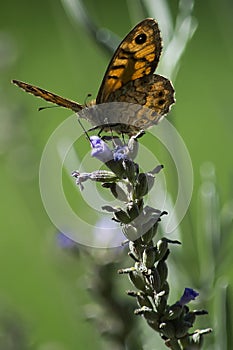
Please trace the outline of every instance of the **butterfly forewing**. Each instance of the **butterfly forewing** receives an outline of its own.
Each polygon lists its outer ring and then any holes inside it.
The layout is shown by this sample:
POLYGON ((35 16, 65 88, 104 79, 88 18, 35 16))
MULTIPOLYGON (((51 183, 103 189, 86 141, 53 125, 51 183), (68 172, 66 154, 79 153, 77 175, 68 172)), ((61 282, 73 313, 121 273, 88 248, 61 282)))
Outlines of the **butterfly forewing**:
POLYGON ((32 94, 35 96, 40 97, 45 100, 53 103, 66 108, 73 110, 74 112, 78 112, 85 107, 71 100, 67 99, 55 94, 43 89, 33 85, 16 80, 13 80, 12 82, 27 92, 32 94))
POLYGON ((107 102, 110 94, 123 86, 130 81, 135 80, 146 75, 152 74, 156 68, 159 61, 162 48, 162 43, 160 33, 157 22, 153 19, 146 19, 133 28, 121 43, 117 49, 107 69, 100 88, 96 101, 97 104, 107 102))

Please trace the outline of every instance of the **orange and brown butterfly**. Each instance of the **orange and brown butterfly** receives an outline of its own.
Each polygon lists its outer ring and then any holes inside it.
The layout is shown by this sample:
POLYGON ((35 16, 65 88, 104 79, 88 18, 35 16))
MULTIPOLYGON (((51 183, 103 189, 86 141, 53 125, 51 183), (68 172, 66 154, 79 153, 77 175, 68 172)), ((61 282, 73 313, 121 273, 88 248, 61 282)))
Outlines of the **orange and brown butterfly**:
POLYGON ((120 114, 116 113, 118 118, 112 121, 111 116, 115 114, 118 105, 114 104, 114 108, 110 107, 107 119, 103 112, 97 113, 85 113, 85 111, 92 108, 62 97, 40 88, 14 79, 13 83, 28 92, 45 100, 79 113, 79 117, 89 120, 94 127, 106 130, 113 130, 119 133, 124 133, 130 136, 136 134, 139 130, 148 128, 158 123, 159 120, 169 112, 171 105, 175 102, 174 95, 174 89, 171 82, 161 75, 153 74, 158 64, 162 48, 162 42, 159 28, 157 22, 153 19, 147 18, 135 26, 124 39, 116 50, 109 64, 100 87, 96 100, 91 102, 90 105, 99 105, 108 103, 111 107, 111 102, 121 102, 120 114), (137 107, 141 108, 131 108, 132 105, 137 107))

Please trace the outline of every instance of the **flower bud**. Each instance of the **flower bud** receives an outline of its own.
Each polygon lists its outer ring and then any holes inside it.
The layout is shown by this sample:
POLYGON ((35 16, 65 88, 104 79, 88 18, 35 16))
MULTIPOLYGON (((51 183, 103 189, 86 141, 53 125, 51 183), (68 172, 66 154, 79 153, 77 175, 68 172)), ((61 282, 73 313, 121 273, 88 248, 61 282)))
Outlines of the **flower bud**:
POLYGON ((148 187, 147 176, 146 177, 145 173, 140 173, 138 176, 137 182, 135 186, 135 198, 141 198, 146 195, 148 191, 148 187))
POLYGON ((138 231, 136 227, 130 224, 124 224, 122 227, 122 231, 123 233, 129 241, 135 241, 139 236, 139 235, 138 231))
POLYGON ((137 204, 134 202, 129 202, 127 205, 127 212, 129 216, 131 219, 132 220, 133 220, 138 217, 140 212, 139 213, 139 208, 137 204))
POLYGON ((121 186, 118 185, 118 183, 113 182, 115 183, 106 183, 102 184, 102 187, 106 188, 110 188, 111 192, 115 198, 121 201, 126 202, 128 201, 128 197, 127 195, 121 186))
POLYGON ((166 262, 162 260, 160 260, 157 265, 157 270, 160 277, 161 282, 161 286, 163 286, 164 283, 167 279, 168 274, 168 270, 166 262))
POLYGON ((155 302, 156 310, 160 315, 163 314, 166 308, 167 304, 167 298, 164 294, 164 292, 162 292, 158 294, 155 297, 155 302))
POLYGON ((81 190, 85 189, 84 188, 82 184, 84 182, 88 180, 90 180, 98 182, 113 182, 117 180, 118 179, 114 173, 109 171, 103 170, 96 170, 98 171, 94 171, 91 173, 81 173, 77 171, 72 172, 72 175, 75 179, 76 177, 76 184, 79 185, 81 190))
POLYGON ((159 318, 158 314, 152 309, 145 306, 141 307, 143 308, 137 309, 135 310, 135 314, 138 315, 143 315, 147 321, 152 322, 157 322, 159 318))
POLYGON ((102 206, 101 208, 106 211, 109 212, 114 213, 118 210, 117 209, 109 205, 104 205, 106 206, 102 206))
POLYGON ((158 174, 164 167, 163 165, 159 165, 157 166, 152 170, 149 172, 154 175, 154 174, 158 174))
POLYGON ((179 319, 175 321, 175 329, 176 327, 175 336, 178 338, 183 338, 188 332, 189 328, 193 327, 189 325, 188 325, 180 319, 179 319))
POLYGON ((137 298, 138 305, 141 307, 145 306, 151 309, 153 309, 153 308, 152 304, 147 296, 142 293, 138 293, 137 298))
POLYGON ((159 327, 163 335, 168 338, 174 338, 175 334, 175 330, 173 324, 170 322, 165 322, 161 323, 159 327))
MULTIPOLYGON (((153 222, 153 224, 148 230, 141 238, 144 243, 147 244, 153 239, 157 231, 158 226, 158 222, 157 222, 154 224, 153 222)), ((157 262, 157 258, 155 256, 155 258, 157 262)), ((153 221, 154 222, 154 219, 153 221)))
POLYGON ((156 255, 156 259, 157 261, 162 259, 165 255, 167 253, 168 245, 167 241, 164 239, 162 239, 158 241, 156 245, 157 249, 156 255))
POLYGON ((150 268, 154 266, 155 260, 155 251, 153 247, 152 248, 148 248, 143 251, 143 264, 148 268, 150 268))
POLYGON ((134 183, 136 178, 137 170, 137 165, 131 160, 125 159, 123 162, 123 166, 125 170, 125 175, 128 179, 130 183, 134 183))
POLYGON ((166 318, 168 320, 172 320, 177 318, 181 315, 182 311, 182 307, 178 304, 177 303, 173 305, 169 307, 169 308, 166 318))
POLYGON ((184 319, 185 321, 191 323, 189 324, 193 324, 195 321, 196 316, 195 313, 190 311, 190 312, 187 313, 184 317, 184 319))
POLYGON ((122 164, 122 161, 117 161, 113 159, 110 160, 106 162, 105 163, 108 168, 115 174, 118 176, 116 177, 122 178, 124 176, 125 170, 122 164))
POLYGON ((128 143, 128 157, 133 160, 135 159, 138 153, 139 145, 137 141, 134 139, 133 141, 132 137, 131 137, 128 143))
POLYGON ((118 179, 114 173, 110 171, 104 170, 98 170, 91 173, 90 174, 90 179, 94 181, 101 182, 112 182, 117 180, 118 179))
POLYGON ((157 322, 149 321, 147 319, 147 324, 154 330, 159 333, 160 333, 159 324, 157 320, 157 322))
POLYGON ((144 277, 144 276, 137 271, 133 271, 129 273, 129 278, 133 285, 138 289, 145 292, 146 290, 146 283, 144 277))
POLYGON ((135 271, 135 268, 134 267, 130 267, 130 268, 119 269, 117 272, 119 273, 117 274, 128 274, 132 272, 133 271, 135 271))
POLYGON ((140 255, 134 243, 135 242, 129 241, 129 251, 136 259, 138 262, 140 259, 140 255))
POLYGON ((159 293, 161 290, 161 280, 158 272, 156 268, 153 268, 151 272, 151 275, 149 276, 150 282, 152 286, 152 288, 157 292, 155 293, 159 293))
POLYGON ((151 190, 154 184, 155 179, 154 175, 151 174, 151 173, 147 173, 145 174, 147 178, 147 182, 148 188, 147 193, 151 190))
POLYGON ((170 289, 169 285, 167 281, 166 280, 163 284, 162 289, 164 292, 164 297, 166 297, 167 298, 169 294, 170 290, 170 289))
POLYGON ((118 211, 114 213, 114 215, 116 218, 118 220, 122 223, 127 224, 131 222, 131 220, 127 213, 124 211, 120 209, 119 211, 118 209, 118 211))

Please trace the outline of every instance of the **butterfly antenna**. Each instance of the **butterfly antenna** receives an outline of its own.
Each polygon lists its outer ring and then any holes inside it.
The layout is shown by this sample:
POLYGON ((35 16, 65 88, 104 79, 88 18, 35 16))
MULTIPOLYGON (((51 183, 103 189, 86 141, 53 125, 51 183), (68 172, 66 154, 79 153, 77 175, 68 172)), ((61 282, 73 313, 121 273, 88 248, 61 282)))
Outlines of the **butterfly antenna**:
POLYGON ((93 95, 89 93, 88 93, 84 101, 84 104, 87 108, 88 106, 87 99, 93 95))
POLYGON ((78 122, 83 130, 86 137, 89 142, 92 143, 90 138, 87 132, 79 118, 78 117, 78 122))

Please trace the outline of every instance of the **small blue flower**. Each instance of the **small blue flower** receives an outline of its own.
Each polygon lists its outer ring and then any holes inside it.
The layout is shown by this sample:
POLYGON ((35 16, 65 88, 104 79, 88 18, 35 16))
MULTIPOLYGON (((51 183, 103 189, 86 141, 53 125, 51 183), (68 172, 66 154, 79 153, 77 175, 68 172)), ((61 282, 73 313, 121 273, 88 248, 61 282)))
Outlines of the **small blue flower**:
POLYGON ((194 290, 190 288, 185 288, 184 292, 182 296, 178 302, 181 306, 183 306, 190 302, 191 300, 195 300, 195 298, 200 294, 194 290))
POLYGON ((128 158, 127 155, 127 146, 117 146, 117 149, 116 147, 113 153, 114 160, 117 161, 124 160, 128 158))
POLYGON ((113 159, 113 157, 112 152, 108 146, 102 139, 97 136, 91 136, 90 138, 92 149, 91 155, 96 158, 105 163, 113 159))

